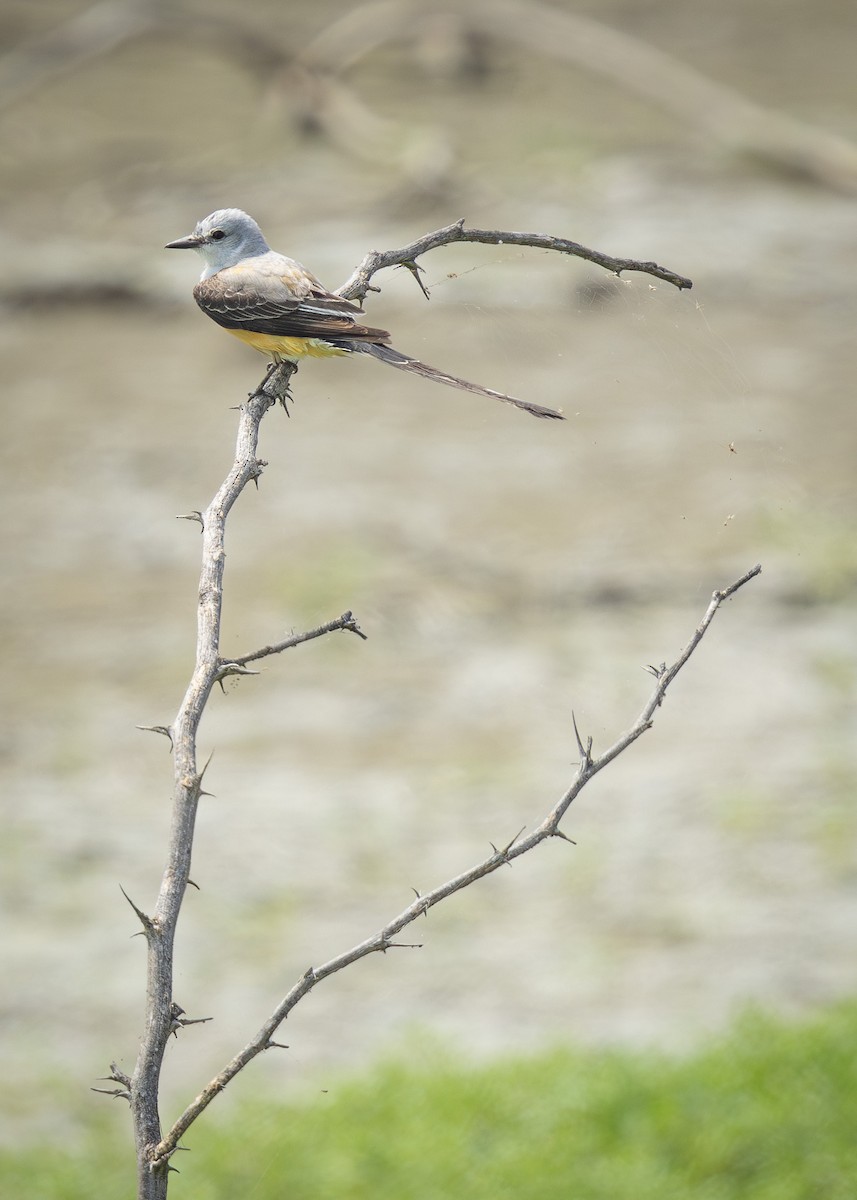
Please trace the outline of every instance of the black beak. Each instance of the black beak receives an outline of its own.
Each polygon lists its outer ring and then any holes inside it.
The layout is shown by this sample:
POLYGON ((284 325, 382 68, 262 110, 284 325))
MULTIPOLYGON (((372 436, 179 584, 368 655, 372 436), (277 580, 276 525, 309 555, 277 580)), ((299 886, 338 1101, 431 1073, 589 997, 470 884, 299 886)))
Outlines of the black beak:
POLYGON ((205 239, 196 234, 191 234, 187 236, 166 244, 165 248, 170 249, 194 249, 203 244, 205 239))

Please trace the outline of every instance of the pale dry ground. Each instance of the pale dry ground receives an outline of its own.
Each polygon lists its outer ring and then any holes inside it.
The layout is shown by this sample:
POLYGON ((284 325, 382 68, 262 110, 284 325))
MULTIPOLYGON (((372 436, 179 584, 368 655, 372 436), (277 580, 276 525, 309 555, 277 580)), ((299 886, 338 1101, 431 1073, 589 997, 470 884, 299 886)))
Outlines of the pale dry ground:
MULTIPOLYGON (((853 201, 714 165, 693 165, 666 151, 594 161, 564 189, 558 169, 541 191, 484 192, 467 206, 473 223, 561 232, 612 253, 652 257, 696 280, 683 296, 641 277, 591 292, 604 278, 539 254, 459 248, 428 260, 431 307, 400 272, 371 303, 372 322, 395 327, 400 348, 487 384, 566 409, 562 428, 362 362, 306 365, 296 379, 294 418, 266 417, 262 487, 244 495, 229 525, 224 651, 239 653, 352 608, 371 640, 338 636, 291 653, 212 699, 201 750, 213 751, 189 894, 179 937, 176 1000, 214 1022, 184 1034, 169 1056, 169 1104, 184 1101, 238 1048, 302 971, 361 939, 424 891, 542 817, 574 769, 570 712, 602 748, 635 718, 649 691, 643 665, 675 657, 716 588, 761 559, 765 573, 723 611, 647 738, 587 789, 566 826, 577 847, 556 842, 440 908, 412 931, 425 948, 374 958, 319 986, 283 1031, 291 1051, 257 1065, 230 1090, 245 1092, 261 1080, 305 1094, 392 1044, 415 1049, 430 1031, 463 1053, 506 1053, 556 1037, 682 1046, 750 1001, 797 1013, 854 991, 857 634, 854 619, 854 275, 857 222, 853 201)), ((193 650, 198 533, 173 515, 204 507, 231 459, 235 405, 261 375, 262 361, 205 322, 188 297, 197 262, 157 250, 211 206, 175 172, 175 191, 149 189, 131 214, 99 191, 106 217, 86 229, 87 197, 102 179, 97 163, 51 225, 45 191, 25 192, 5 233, 9 281, 27 274, 27 237, 42 229, 46 272, 101 254, 112 270, 144 272, 155 305, 7 308, 0 339, 11 382, 2 452, 4 687, 3 753, 4 1035, 6 1131, 70 1128, 88 1109, 81 1090, 114 1059, 132 1065, 141 1008, 143 949, 118 884, 148 907, 159 883, 169 788, 167 743, 133 727, 172 719, 193 650)), ((287 220, 277 215, 275 174, 236 186, 236 200, 261 203, 271 239, 336 285, 368 246, 399 244, 460 212, 379 217, 359 176, 347 216, 328 190, 315 213, 311 188, 335 169, 311 156, 287 220)))

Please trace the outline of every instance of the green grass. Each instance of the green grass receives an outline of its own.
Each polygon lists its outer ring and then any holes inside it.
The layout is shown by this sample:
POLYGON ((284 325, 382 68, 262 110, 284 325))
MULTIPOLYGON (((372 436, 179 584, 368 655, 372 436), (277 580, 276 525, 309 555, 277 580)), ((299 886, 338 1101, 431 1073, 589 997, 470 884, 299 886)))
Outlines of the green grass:
MULTIPOLYGON (((788 1025, 760 1015, 744 1016, 722 1040, 680 1060, 649 1053, 559 1050, 463 1070, 428 1046, 419 1055, 423 1065, 392 1061, 301 1106, 257 1101, 231 1112, 228 1124, 205 1118, 186 1140, 194 1153, 179 1155, 181 1174, 172 1178, 170 1200, 352 1200, 512 1200, 731 1200, 740 1196, 761 1200, 853 1200, 857 1190, 857 1002, 838 1007, 809 1022, 788 1025)), ((33 1200, 77 1200, 134 1195, 127 1147, 114 1145, 104 1124, 95 1127, 75 1155, 47 1148, 0 1157, 3 1194, 33 1200)))

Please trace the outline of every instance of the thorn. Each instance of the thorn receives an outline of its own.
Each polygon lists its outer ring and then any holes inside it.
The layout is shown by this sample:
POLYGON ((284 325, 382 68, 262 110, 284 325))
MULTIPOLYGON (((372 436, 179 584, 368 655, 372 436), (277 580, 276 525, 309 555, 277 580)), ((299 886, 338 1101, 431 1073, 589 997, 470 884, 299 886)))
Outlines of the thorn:
POLYGON ((171 727, 162 725, 154 725, 152 726, 136 726, 137 730, 157 733, 168 738, 172 750, 174 747, 173 735, 171 727))
POLYGON ((422 280, 420 276, 423 270, 414 260, 408 260, 397 265, 409 271, 417 283, 425 298, 429 301, 430 297, 429 292, 422 280))
POLYGON ((197 510, 193 510, 189 513, 185 514, 177 514, 175 519, 185 520, 198 522, 202 529, 204 526, 204 521, 201 511, 197 510))
POLYGON ((650 664, 643 668, 646 672, 653 676, 655 679, 659 680, 663 677, 667 670, 667 666, 665 662, 662 662, 658 667, 650 664))
POLYGON ((191 1148, 179 1145, 177 1145, 166 1151, 155 1159, 150 1164, 150 1170, 152 1171, 160 1169, 171 1160, 174 1154, 180 1151, 185 1151, 189 1152, 191 1148))
POLYGON ((518 832, 511 840, 504 849, 503 853, 507 854, 519 839, 521 835, 525 830, 527 826, 523 826, 518 832))
POLYGON ((192 1019, 185 1016, 185 1010, 178 1003, 172 1002, 170 1010, 170 1033, 177 1037, 179 1029, 192 1025, 213 1021, 213 1017, 192 1019))
POLYGON ((256 458, 250 469, 250 477, 253 481, 258 491, 258 481, 268 464, 267 460, 263 460, 256 458))
POLYGON ((155 930, 155 925, 151 918, 146 914, 135 904, 122 886, 120 884, 120 890, 127 901, 134 911, 143 926, 143 928, 147 935, 155 930))
POLYGON ((222 684, 224 678, 231 675, 259 675, 261 672, 249 669, 240 664, 226 660, 227 661, 221 661, 216 670, 215 681, 222 684))
POLYGON ((561 838, 567 842, 572 845, 577 845, 577 843, 558 828, 552 831, 552 836, 561 838))
POLYGON ((95 1093, 108 1095, 114 1098, 122 1098, 126 1100, 130 1103, 131 1099, 130 1092, 123 1089, 103 1089, 95 1087, 91 1087, 89 1090, 95 1093))
POLYGON ((525 825, 503 848, 499 848, 492 842, 489 843, 497 856, 501 857, 505 861, 507 865, 512 866, 508 859, 509 852, 518 840, 526 827, 525 825))
POLYGON ((384 939, 381 943, 378 948, 382 953, 386 953, 387 950, 391 948, 415 948, 413 949, 423 948, 423 944, 407 943, 398 943, 390 940, 384 939))
POLYGON ((131 1083, 131 1078, 114 1062, 110 1062, 110 1068, 111 1074, 108 1078, 116 1082, 122 1083, 130 1089, 131 1083))
POLYGON ((580 758, 581 768, 586 771, 592 764, 592 760, 591 753, 593 741, 591 735, 587 740, 587 745, 584 747, 577 725, 575 715, 572 711, 572 718, 574 731, 580 758))
POLYGON ((282 1049, 287 1049, 290 1047, 286 1044, 280 1043, 269 1039, 265 1045, 265 1049, 279 1048, 282 1049))
POLYGON ((495 855, 503 861, 507 865, 511 867, 511 863, 508 860, 506 850, 500 849, 492 842, 489 842, 495 855))
MULTIPOLYGON (((188 878, 187 883, 190 887, 191 886, 197 890, 201 890, 198 884, 195 883, 192 879, 188 878)), ((204 793, 205 795, 209 795, 209 793, 204 793)))
MULTIPOLYGON (((418 901, 423 899, 421 893, 417 889, 412 887, 411 889, 414 893, 418 901)), ((424 904, 422 908, 422 915, 427 918, 428 906, 424 904)))

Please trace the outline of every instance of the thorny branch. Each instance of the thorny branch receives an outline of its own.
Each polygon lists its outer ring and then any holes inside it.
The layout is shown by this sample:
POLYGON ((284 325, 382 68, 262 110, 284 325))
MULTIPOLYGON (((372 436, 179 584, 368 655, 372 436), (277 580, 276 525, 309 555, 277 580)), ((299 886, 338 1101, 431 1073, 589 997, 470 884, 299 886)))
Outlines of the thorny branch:
POLYGON ((165 1200, 169 1165, 165 1157, 156 1162, 153 1153, 162 1136, 158 1106, 159 1080, 168 1038, 185 1024, 182 1010, 173 1000, 173 967, 175 930, 189 880, 195 821, 205 769, 198 768, 196 740, 200 722, 213 685, 224 676, 219 652, 225 558, 225 527, 228 514, 244 487, 262 473, 263 464, 256 455, 261 420, 269 408, 286 396, 294 366, 284 363, 268 371, 264 380, 241 407, 234 463, 206 511, 199 515, 203 544, 199 594, 196 662, 188 688, 173 725, 149 727, 168 736, 174 756, 174 785, 167 860, 154 912, 150 917, 126 896, 140 922, 148 946, 145 1027, 129 1091, 138 1161, 138 1195, 141 1200, 165 1200))
MULTIPOLYGON (((434 905, 534 847, 548 836, 566 837, 558 828, 560 819, 585 782, 644 732, 671 682, 704 633, 720 603, 757 572, 758 568, 715 597, 699 628, 678 663, 658 671, 655 693, 634 728, 612 748, 595 760, 587 748, 570 789, 535 832, 522 840, 518 836, 467 872, 419 898, 377 934, 325 964, 306 972, 247 1046, 203 1090, 164 1137, 158 1107, 160 1076, 168 1039, 182 1028, 208 1018, 187 1018, 173 995, 174 938, 184 896, 189 884, 195 822, 206 768, 198 765, 196 738, 212 688, 230 674, 250 674, 248 664, 340 629, 365 637, 350 611, 315 629, 233 658, 223 658, 219 652, 225 558, 225 529, 229 512, 248 482, 257 482, 266 465, 257 455, 260 424, 266 412, 279 401, 285 408, 294 364, 271 365, 261 383, 240 407, 235 459, 207 510, 184 515, 202 526, 202 563, 199 587, 196 663, 184 698, 173 724, 146 727, 167 737, 174 755, 174 785, 167 859, 154 911, 149 915, 125 894, 140 924, 148 948, 145 1023, 137 1061, 130 1080, 114 1067, 108 1080, 120 1086, 104 1091, 130 1100, 137 1154, 139 1200, 166 1200, 171 1158, 183 1133, 225 1085, 261 1051, 275 1046, 273 1034, 297 1002, 320 981, 370 953, 404 945, 393 939, 403 928, 434 905)), ((369 254, 339 294, 364 297, 376 271, 401 263, 417 274, 416 257, 451 241, 484 241, 536 246, 585 257, 609 270, 645 270, 684 288, 691 282, 654 264, 613 258, 564 239, 536 235, 467 230, 461 222, 423 237, 402 250, 369 254)))
POLYGON ((426 296, 427 292, 419 279, 416 260, 428 251, 457 242, 479 243, 493 245, 510 245, 550 250, 589 261, 617 275, 627 270, 646 273, 673 285, 680 290, 692 288, 693 281, 655 263, 613 257, 570 240, 545 234, 466 228, 463 218, 457 222, 420 238, 400 250, 370 251, 337 293, 345 298, 362 301, 371 289, 370 280, 379 270, 392 266, 403 266, 411 270, 426 296))
POLYGON ((255 651, 228 660, 223 665, 243 666, 250 662, 283 652, 300 644, 339 630, 351 632, 363 640, 367 640, 367 635, 362 632, 351 611, 346 611, 341 616, 314 629, 298 634, 294 634, 280 642, 265 646, 255 651))
POLYGON ((374 935, 318 967, 310 967, 287 994, 255 1036, 202 1091, 180 1117, 155 1151, 154 1162, 164 1161, 174 1152, 182 1135, 215 1097, 256 1055, 273 1046, 272 1036, 292 1010, 318 983, 370 954, 403 945, 393 940, 400 931, 437 904, 532 850, 551 836, 569 840, 558 826, 574 800, 591 779, 626 750, 653 725, 654 715, 665 699, 668 689, 700 643, 721 605, 762 570, 758 563, 728 587, 714 592, 705 614, 682 652, 672 665, 650 668, 658 683, 632 727, 599 756, 592 756, 592 738, 584 745, 573 716, 573 727, 580 756, 576 773, 568 789, 535 830, 524 839, 518 834, 507 844, 499 848, 492 846, 492 853, 474 866, 416 899, 374 935))

